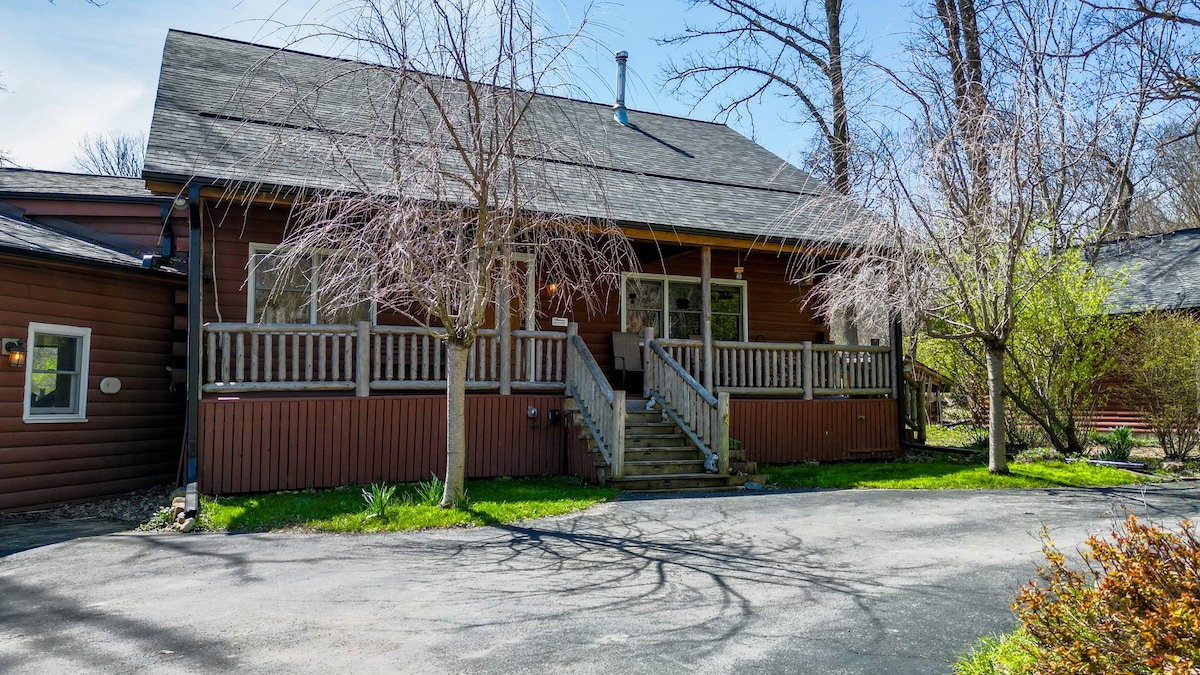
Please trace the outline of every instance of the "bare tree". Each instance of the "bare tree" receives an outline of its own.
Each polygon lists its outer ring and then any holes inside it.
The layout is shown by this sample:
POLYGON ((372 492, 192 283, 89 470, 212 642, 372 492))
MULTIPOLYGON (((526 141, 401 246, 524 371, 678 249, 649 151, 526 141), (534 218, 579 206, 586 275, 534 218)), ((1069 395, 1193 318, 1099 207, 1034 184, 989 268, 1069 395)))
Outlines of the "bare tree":
MULTIPOLYGON (((847 72, 860 57, 845 44, 845 14, 843 0, 805 0, 798 9, 788 5, 769 4, 755 0, 687 0, 694 7, 714 10, 722 16, 713 26, 686 26, 682 33, 659 40, 661 44, 695 47, 694 51, 666 66, 665 73, 674 93, 690 92, 696 104, 728 90, 729 95, 719 101, 719 117, 751 110, 751 104, 771 93, 794 100, 802 120, 816 125, 829 160, 826 171, 817 171, 840 194, 850 194, 855 179, 854 154, 847 72)), ((861 99, 865 91, 861 86, 857 90, 861 99)), ((816 161, 819 170, 824 164, 816 161)))
MULTIPOLYGON (((1200 37, 1200 3, 1195 0, 1131 0, 1119 4, 1086 2, 1089 6, 1102 11, 1107 22, 1108 31, 1102 38, 1101 44, 1109 41, 1130 42, 1156 63, 1156 76, 1150 84, 1153 95, 1164 100, 1188 102, 1194 110, 1200 107, 1200 65, 1195 54, 1194 45, 1200 37)), ((1186 133, 1193 135, 1200 133, 1200 119, 1194 119, 1186 133)))
POLYGON ((1078 59, 1081 45, 1093 43, 1089 10, 1066 0, 1023 0, 985 5, 974 0, 933 0, 925 31, 914 39, 912 72, 896 84, 907 95, 912 124, 908 139, 887 159, 891 169, 889 217, 876 230, 875 242, 842 261, 817 291, 818 300, 826 312, 873 305, 901 316, 933 338, 981 344, 988 378, 990 472, 1005 473, 1005 371, 1010 339, 1021 321, 1029 320, 1028 304, 1033 294, 1063 269, 1055 251, 1098 240, 1120 216, 1126 171, 1110 169, 1128 165, 1148 100, 1142 84, 1154 64, 1114 43, 1078 59), (1104 160, 1091 149, 1104 148, 1104 160))
POLYGON ((111 131, 104 134, 87 134, 79 141, 73 162, 78 169, 84 173, 109 176, 140 177, 144 163, 146 148, 146 135, 111 131))
POLYGON ((339 24, 322 26, 320 32, 339 41, 362 62, 329 61, 330 71, 316 74, 311 82, 297 82, 281 120, 279 99, 267 103, 278 121, 270 155, 259 159, 263 176, 279 164, 310 166, 312 186, 292 216, 293 228, 280 251, 280 267, 303 274, 312 250, 334 249, 321 276, 321 302, 331 308, 353 307, 367 298, 380 310, 400 313, 445 340, 447 356, 447 472, 442 507, 455 505, 463 493, 465 462, 465 389, 467 356, 501 286, 513 284, 512 254, 533 254, 540 276, 559 281, 558 301, 594 304, 619 280, 619 271, 636 265, 632 249, 619 229, 603 218, 564 217, 566 200, 588 199, 603 214, 603 186, 597 183, 586 153, 558 99, 537 95, 565 81, 572 48, 583 32, 557 33, 539 21, 532 0, 365 0, 344 3, 339 24))

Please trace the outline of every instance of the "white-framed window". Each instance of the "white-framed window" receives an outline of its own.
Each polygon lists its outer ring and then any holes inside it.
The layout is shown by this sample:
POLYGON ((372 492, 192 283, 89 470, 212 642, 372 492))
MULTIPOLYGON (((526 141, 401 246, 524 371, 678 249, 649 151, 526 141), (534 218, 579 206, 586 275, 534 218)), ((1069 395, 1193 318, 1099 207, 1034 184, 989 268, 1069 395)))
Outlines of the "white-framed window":
POLYGON ((249 322, 275 324, 353 324, 363 320, 374 321, 374 307, 364 293, 361 301, 350 307, 330 309, 323 295, 322 276, 330 273, 338 266, 346 264, 345 254, 331 250, 314 251, 305 258, 303 266, 298 269, 285 270, 280 267, 280 256, 276 254, 277 245, 251 243, 250 248, 247 293, 247 315, 249 322))
MULTIPOLYGON (((698 339, 701 333, 702 309, 701 280, 697 277, 635 273, 623 273, 622 278, 621 313, 622 328, 628 332, 640 332, 647 326, 654 327, 656 336, 675 339, 698 339)), ((746 284, 745 280, 715 279, 711 283, 712 313, 712 334, 715 341, 746 341, 747 319, 746 284)))
POLYGON ((38 323, 30 323, 27 344, 24 408, 23 419, 28 423, 86 422, 87 383, 90 347, 91 328, 38 323))

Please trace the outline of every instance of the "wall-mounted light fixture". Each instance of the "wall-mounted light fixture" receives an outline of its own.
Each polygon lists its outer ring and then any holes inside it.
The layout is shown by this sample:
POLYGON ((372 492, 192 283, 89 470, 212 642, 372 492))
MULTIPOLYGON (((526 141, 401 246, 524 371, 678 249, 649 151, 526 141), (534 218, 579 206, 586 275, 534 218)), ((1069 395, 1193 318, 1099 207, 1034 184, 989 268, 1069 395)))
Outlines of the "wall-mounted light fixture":
POLYGON ((560 285, 556 282, 548 282, 545 286, 546 291, 549 295, 553 295, 557 293, 560 287, 560 285))
POLYGON ((736 279, 741 280, 743 277, 744 268, 741 263, 740 258, 740 251, 737 256, 737 263, 734 268, 734 271, 736 279))
POLYGON ((24 368, 27 354, 24 341, 18 338, 2 338, 0 342, 3 346, 0 350, 0 355, 7 355, 10 367, 15 368, 24 368))

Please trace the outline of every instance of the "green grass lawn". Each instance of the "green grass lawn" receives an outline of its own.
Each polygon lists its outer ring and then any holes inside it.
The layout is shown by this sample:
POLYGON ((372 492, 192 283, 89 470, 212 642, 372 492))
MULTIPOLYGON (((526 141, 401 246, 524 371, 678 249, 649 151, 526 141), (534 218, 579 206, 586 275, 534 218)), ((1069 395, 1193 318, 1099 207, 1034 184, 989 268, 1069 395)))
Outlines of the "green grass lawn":
POLYGON ((277 493, 203 499, 202 508, 202 529, 225 531, 260 531, 295 528, 329 532, 381 532, 508 523, 580 510, 614 498, 619 493, 615 489, 581 485, 576 478, 541 478, 537 479, 500 479, 467 481, 467 503, 460 508, 444 509, 421 502, 415 485, 400 485, 384 517, 368 517, 362 494, 363 486, 351 486, 332 490, 277 493))
POLYGON ((1007 476, 990 475, 985 466, 960 464, 939 461, 930 463, 856 463, 777 465, 759 467, 769 477, 769 481, 782 487, 801 488, 883 488, 906 489, 980 489, 1113 486, 1147 481, 1149 478, 1118 469, 1095 466, 1084 463, 1008 464, 1011 474, 1007 476))

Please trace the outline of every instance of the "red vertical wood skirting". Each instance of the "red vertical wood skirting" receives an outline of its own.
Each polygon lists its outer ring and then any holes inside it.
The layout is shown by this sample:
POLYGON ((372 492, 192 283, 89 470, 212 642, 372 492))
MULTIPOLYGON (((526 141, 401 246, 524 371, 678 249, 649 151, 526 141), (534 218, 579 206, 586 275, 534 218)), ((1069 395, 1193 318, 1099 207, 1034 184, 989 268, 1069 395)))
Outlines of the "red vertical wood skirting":
POLYGON ((895 457, 900 451, 896 405, 894 400, 883 399, 803 400, 743 400, 731 401, 730 436, 741 443, 749 461, 768 463, 782 463, 813 460, 830 461, 895 457))
MULTIPOLYGON (((285 489, 321 488, 382 480, 404 482, 428 479, 431 473, 445 476, 446 397, 421 395, 360 398, 340 397, 284 399, 202 400, 199 458, 201 491, 218 494, 258 492, 285 489)), ((467 477, 558 475, 566 472, 565 423, 548 425, 548 410, 565 408, 562 395, 471 395, 467 397, 467 477), (531 405, 540 411, 536 420, 527 419, 526 410, 531 405)))

